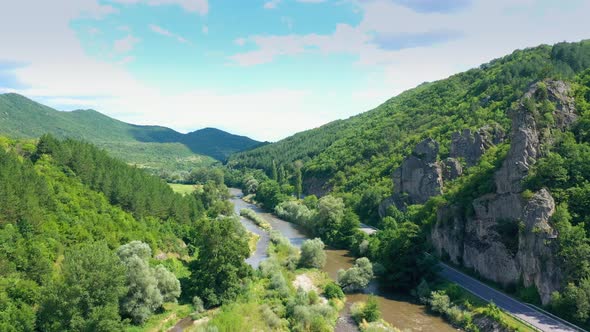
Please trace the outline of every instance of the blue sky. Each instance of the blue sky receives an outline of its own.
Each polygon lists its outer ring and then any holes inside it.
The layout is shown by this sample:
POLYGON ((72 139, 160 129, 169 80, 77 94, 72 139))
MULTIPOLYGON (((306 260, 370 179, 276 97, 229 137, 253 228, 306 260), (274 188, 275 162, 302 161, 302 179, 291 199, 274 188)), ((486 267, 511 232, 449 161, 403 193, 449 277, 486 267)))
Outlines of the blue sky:
POLYGON ((590 38, 590 26, 584 23, 590 8, 590 1, 572 0, 558 5, 553 1, 519 0, 478 1, 466 0, 106 0, 6 1, 0 14, 0 91, 20 93, 61 110, 91 108, 127 122, 165 125, 184 132, 211 126, 263 140, 277 140, 299 131, 311 128, 374 108, 387 99, 422 82, 440 79, 524 47, 590 38))

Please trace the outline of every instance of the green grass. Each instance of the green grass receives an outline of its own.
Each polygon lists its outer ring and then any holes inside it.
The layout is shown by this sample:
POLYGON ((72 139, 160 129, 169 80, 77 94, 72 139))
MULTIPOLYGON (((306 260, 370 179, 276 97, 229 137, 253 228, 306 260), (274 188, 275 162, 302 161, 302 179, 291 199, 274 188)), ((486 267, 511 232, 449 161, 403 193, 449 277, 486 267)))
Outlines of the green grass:
POLYGON ((250 253, 252 254, 256 251, 258 240, 259 242, 260 237, 261 236, 252 232, 249 232, 249 244, 250 253))
POLYGON ((186 195, 193 193, 196 189, 195 185, 179 184, 169 184, 169 185, 173 190, 174 192, 186 195))
POLYGON ((263 229, 267 231, 270 231, 272 227, 271 226, 265 219, 252 210, 247 208, 245 208, 240 210, 240 215, 252 221, 258 226, 263 229))
POLYGON ((164 306, 164 312, 153 315, 143 326, 132 326, 127 327, 126 332, 162 332, 167 331, 177 323, 177 322, 191 314, 193 310, 192 306, 187 304, 167 303, 164 306))

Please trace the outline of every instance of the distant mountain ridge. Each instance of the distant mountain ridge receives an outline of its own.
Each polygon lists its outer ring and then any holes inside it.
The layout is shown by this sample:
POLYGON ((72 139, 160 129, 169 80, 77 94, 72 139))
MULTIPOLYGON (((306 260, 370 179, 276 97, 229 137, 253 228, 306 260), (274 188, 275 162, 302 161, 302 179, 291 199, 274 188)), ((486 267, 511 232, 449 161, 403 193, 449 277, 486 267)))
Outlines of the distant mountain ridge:
POLYGON ((0 134, 15 138, 37 138, 44 134, 49 133, 60 138, 73 138, 86 140, 104 148, 115 156, 141 167, 171 171, 180 170, 187 171, 200 164, 211 164, 215 160, 224 161, 230 154, 260 146, 264 143, 242 136, 234 135, 218 129, 206 128, 185 134, 166 127, 156 126, 135 125, 117 120, 94 110, 78 110, 69 112, 59 111, 15 93, 0 94, 0 134))

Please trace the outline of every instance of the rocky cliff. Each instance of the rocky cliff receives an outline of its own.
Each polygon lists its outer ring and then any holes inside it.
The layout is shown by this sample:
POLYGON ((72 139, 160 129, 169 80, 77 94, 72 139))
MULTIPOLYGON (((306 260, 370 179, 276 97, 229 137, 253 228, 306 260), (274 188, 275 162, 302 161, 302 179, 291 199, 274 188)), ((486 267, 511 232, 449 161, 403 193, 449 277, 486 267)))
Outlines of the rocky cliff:
MULTIPOLYGON (((470 216, 454 206, 446 206, 439 209, 436 223, 432 229, 431 238, 435 249, 439 255, 447 257, 453 262, 472 269, 484 277, 504 285, 523 283, 525 287, 534 285, 538 290, 544 304, 549 302, 551 293, 559 288, 561 283, 561 272, 555 255, 557 234, 551 226, 550 219, 555 210, 555 203, 550 193, 544 189, 524 197, 522 183, 532 165, 543 155, 542 148, 543 144, 551 144, 551 131, 564 130, 576 120, 574 102, 570 95, 569 86, 560 81, 546 81, 532 86, 509 115, 512 121, 512 127, 510 135, 510 149, 502 165, 494 175, 496 191, 472 200, 473 212, 470 216), (541 125, 539 111, 531 107, 531 101, 540 98, 547 99, 556 107, 552 112, 553 123, 541 125)), ((462 153, 468 156, 467 161, 482 154, 480 147, 485 146, 486 142, 485 135, 464 131, 461 136, 454 137, 451 153, 462 153)))

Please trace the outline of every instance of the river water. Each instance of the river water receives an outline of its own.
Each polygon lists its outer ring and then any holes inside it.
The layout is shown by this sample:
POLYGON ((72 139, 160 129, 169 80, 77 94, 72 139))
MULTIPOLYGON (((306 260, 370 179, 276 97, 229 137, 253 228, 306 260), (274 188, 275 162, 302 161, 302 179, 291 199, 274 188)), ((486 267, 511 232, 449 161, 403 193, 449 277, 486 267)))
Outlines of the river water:
MULTIPOLYGON (((381 311, 383 319, 403 331, 425 331, 448 332, 457 330, 438 317, 427 314, 425 307, 414 303, 407 297, 383 291, 378 288, 375 282, 368 287, 367 292, 373 293, 377 297, 381 311)), ((242 200, 242 192, 238 189, 231 189, 232 196, 231 201, 234 205, 236 212, 239 216, 239 211, 244 208, 249 208, 255 211, 269 222, 274 230, 278 231, 290 240, 292 244, 299 247, 309 237, 301 226, 282 220, 252 204, 247 203, 242 200)), ((336 280, 338 269, 346 269, 352 266, 354 262, 354 258, 350 256, 346 250, 327 249, 327 262, 323 269, 332 279, 336 280)), ((266 250, 269 242, 269 235, 247 219, 241 217, 241 223, 249 230, 261 236, 256 252, 246 261, 256 268, 260 262, 267 258, 266 250)), ((359 293, 355 294, 347 294, 347 307, 354 302, 365 301, 369 295, 359 293)), ((337 330, 346 331, 345 323, 337 325, 337 330)))

